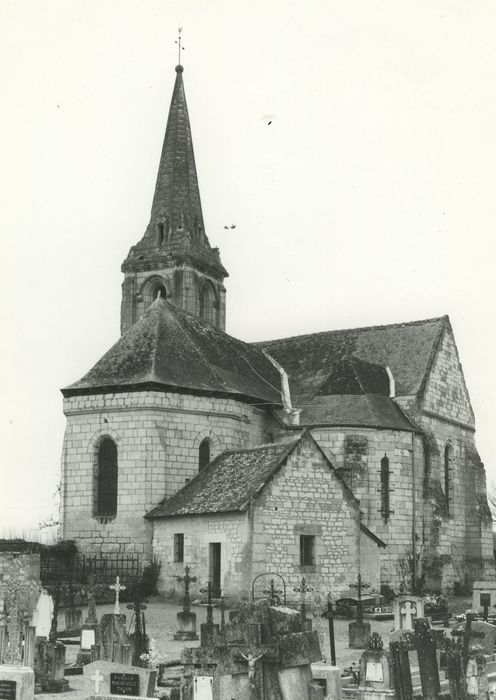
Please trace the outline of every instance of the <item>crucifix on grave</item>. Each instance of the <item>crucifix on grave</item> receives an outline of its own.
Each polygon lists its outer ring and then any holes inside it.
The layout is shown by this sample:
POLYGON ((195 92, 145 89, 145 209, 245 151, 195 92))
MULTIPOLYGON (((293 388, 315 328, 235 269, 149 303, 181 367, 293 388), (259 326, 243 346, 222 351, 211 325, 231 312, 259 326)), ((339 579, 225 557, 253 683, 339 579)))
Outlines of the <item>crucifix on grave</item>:
POLYGON ((301 605, 300 609, 303 620, 307 619, 306 618, 306 596, 310 593, 314 592, 314 588, 307 585, 305 577, 302 577, 300 585, 294 588, 295 593, 300 593, 301 601, 301 605))
POLYGON ((8 601, 7 626, 8 642, 4 662, 7 664, 20 665, 22 660, 21 647, 21 639, 19 603, 21 593, 30 589, 32 584, 23 578, 25 573, 19 560, 14 558, 9 569, 9 577, 7 582, 2 585, 2 597, 6 597, 8 601))
POLYGON ((256 665, 257 661, 263 657, 266 652, 265 651, 249 649, 246 654, 240 651, 239 653, 242 658, 247 662, 248 666, 248 677, 252 698, 257 698, 258 696, 256 693, 256 665))
POLYGON ((281 593, 282 595, 282 590, 275 587, 274 579, 271 579, 269 588, 264 589, 263 592, 268 598, 269 602, 271 606, 278 606, 281 604, 280 599, 281 593))
POLYGON ((114 615, 120 615, 120 608, 119 601, 120 591, 126 590, 126 586, 120 584, 119 576, 116 576, 115 583, 110 585, 109 588, 115 592, 114 615))

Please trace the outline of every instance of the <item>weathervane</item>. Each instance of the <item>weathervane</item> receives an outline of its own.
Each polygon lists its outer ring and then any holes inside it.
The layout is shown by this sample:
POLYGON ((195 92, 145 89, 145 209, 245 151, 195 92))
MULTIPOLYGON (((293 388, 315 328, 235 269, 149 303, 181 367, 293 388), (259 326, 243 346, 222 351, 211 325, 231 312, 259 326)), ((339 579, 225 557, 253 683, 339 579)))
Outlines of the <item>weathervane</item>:
POLYGON ((182 27, 178 27, 178 39, 174 42, 179 45, 178 46, 178 63, 180 66, 181 62, 181 53, 184 49, 184 48, 181 43, 181 37, 182 27))

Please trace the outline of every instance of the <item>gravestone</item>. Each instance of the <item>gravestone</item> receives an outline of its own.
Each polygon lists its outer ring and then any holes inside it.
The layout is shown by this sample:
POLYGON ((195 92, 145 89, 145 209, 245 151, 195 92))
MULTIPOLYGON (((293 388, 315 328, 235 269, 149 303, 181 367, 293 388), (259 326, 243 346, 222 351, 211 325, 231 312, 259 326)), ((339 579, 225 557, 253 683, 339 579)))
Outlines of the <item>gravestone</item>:
POLYGON ((370 584, 364 582, 361 577, 360 572, 357 578, 357 582, 349 585, 357 590, 357 619, 349 623, 349 647, 362 649, 366 648, 368 639, 370 635, 371 631, 370 623, 363 621, 362 596, 362 592, 370 587, 370 584))
POLYGON ((154 696, 157 672, 153 670, 121 664, 103 660, 98 660, 85 665, 83 672, 83 697, 98 695, 110 695, 150 697, 154 696))
POLYGON ((132 649, 129 637, 126 630, 126 616, 123 614, 106 614, 102 616, 99 627, 99 639, 95 645, 96 655, 100 659, 122 663, 131 663, 132 649))
POLYGON ((84 624, 81 629, 80 644, 80 649, 77 655, 77 664, 82 665, 89 663, 93 660, 94 647, 98 646, 100 642, 99 629, 98 625, 89 624, 89 625, 84 624))
POLYGON ((311 621, 304 619, 299 612, 283 607, 271 606, 269 601, 263 600, 244 609, 230 612, 230 622, 225 625, 224 634, 213 637, 212 642, 206 640, 202 633, 201 647, 183 649, 182 657, 184 668, 186 697, 193 696, 195 677, 212 677, 212 700, 250 700, 263 697, 262 684, 267 698, 278 698, 300 700, 310 700, 323 697, 322 690, 313 686, 311 664, 321 660, 321 652, 317 634, 312 628, 311 621))
POLYGON ((338 667, 320 663, 320 664, 311 664, 312 675, 313 679, 320 684, 324 691, 324 696, 325 700, 341 700, 342 696, 342 692, 341 669, 338 667))
POLYGON ((474 700, 487 700, 489 688, 488 685, 488 675, 486 669, 486 660, 483 654, 480 646, 474 648, 469 655, 466 672, 466 679, 467 697, 474 700))
POLYGON ((48 639, 51 627, 54 606, 53 599, 45 588, 40 593, 32 619, 32 623, 35 627, 36 631, 36 637, 48 639))
POLYGON ((34 673, 31 668, 14 665, 6 665, 0 665, 0 700, 33 700, 34 696, 34 673))
POLYGON ((41 638, 36 640, 35 659, 35 666, 34 666, 36 686, 40 688, 44 692, 65 692, 68 688, 68 682, 64 675, 66 649, 63 643, 59 642, 52 642, 41 638))
POLYGON ((376 632, 369 637, 367 648, 363 653, 360 660, 360 683, 358 689, 358 698, 361 700, 380 700, 393 699, 395 694, 391 669, 390 656, 383 648, 383 643, 381 638, 376 632))
POLYGON ((174 636, 174 640, 195 640, 199 638, 196 631, 196 613, 190 611, 190 597, 189 593, 190 583, 197 582, 197 577, 190 575, 190 566, 185 566, 185 576, 173 576, 179 583, 183 582, 185 586, 182 612, 177 613, 177 630, 174 636))
POLYGON ((424 617, 424 600, 421 596, 405 595, 400 595, 394 599, 393 605, 394 619, 394 630, 414 631, 414 620, 424 617))
POLYGON ((496 580, 482 580, 480 581, 475 581, 473 585, 472 604, 472 609, 477 612, 483 612, 484 608, 484 601, 488 601, 488 607, 494 614, 494 609, 496 606, 496 580))

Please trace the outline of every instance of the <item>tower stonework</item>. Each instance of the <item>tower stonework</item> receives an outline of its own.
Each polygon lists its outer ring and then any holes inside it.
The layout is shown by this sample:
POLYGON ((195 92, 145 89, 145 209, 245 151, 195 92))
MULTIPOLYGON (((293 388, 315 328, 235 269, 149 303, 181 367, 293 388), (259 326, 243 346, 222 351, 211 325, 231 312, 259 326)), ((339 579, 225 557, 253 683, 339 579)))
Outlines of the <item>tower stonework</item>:
POLYGON ((225 288, 223 282, 228 275, 221 262, 218 249, 211 247, 205 231, 188 113, 182 76, 183 68, 178 65, 152 206, 150 221, 143 237, 130 251, 122 266, 125 277, 122 287, 121 322, 121 333, 125 333, 143 314, 158 295, 180 308, 207 321, 220 329, 225 330, 225 288))

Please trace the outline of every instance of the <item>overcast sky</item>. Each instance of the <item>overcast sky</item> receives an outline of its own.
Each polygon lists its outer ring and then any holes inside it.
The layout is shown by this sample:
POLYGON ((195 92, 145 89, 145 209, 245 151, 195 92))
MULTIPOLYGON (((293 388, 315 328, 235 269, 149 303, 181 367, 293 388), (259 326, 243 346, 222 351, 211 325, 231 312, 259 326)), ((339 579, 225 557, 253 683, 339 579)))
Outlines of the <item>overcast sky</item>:
POLYGON ((315 0, 305 3, 287 0, 186 2, 143 0, 2 0, 0 7, 0 81, 2 86, 0 164, 2 376, 0 526, 20 530, 51 514, 65 424, 60 388, 80 378, 119 337, 121 263, 147 226, 177 60, 176 27, 183 26, 185 81, 207 235, 230 273, 227 283, 227 331, 247 341, 325 330, 414 320, 450 314, 477 420, 479 448, 491 478, 496 478, 496 448, 494 442, 496 375, 492 368, 496 341, 494 305, 496 138, 496 59, 494 49, 496 5, 492 0, 315 0))

